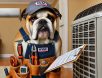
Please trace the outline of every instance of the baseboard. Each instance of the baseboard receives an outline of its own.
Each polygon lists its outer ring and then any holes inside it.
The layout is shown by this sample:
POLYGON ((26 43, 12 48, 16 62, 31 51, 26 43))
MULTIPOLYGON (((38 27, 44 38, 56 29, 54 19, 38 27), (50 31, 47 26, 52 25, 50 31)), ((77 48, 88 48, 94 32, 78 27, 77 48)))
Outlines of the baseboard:
POLYGON ((14 56, 14 54, 0 54, 0 58, 8 58, 12 56, 14 56))

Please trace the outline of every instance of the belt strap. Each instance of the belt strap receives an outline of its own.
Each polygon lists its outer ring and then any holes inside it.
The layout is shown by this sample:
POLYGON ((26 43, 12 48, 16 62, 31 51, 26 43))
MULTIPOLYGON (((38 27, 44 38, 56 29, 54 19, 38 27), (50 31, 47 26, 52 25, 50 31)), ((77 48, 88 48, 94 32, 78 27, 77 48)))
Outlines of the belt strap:
POLYGON ((57 30, 56 30, 54 35, 54 39, 53 39, 56 43, 59 38, 59 34, 57 30))
POLYGON ((31 39, 29 37, 23 28, 22 26, 19 30, 19 31, 21 34, 25 42, 31 39))
MULTIPOLYGON (((19 30, 19 31, 21 34, 25 42, 31 39, 29 37, 23 28, 22 26, 19 30)), ((56 42, 59 38, 59 34, 57 30, 56 30, 54 35, 54 39, 52 39, 56 42)))

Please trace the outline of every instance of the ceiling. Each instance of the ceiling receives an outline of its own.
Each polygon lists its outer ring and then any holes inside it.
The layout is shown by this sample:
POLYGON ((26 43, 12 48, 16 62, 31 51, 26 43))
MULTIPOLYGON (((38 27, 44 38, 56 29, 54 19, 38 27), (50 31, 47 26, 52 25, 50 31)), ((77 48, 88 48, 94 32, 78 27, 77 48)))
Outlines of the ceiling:
MULTIPOLYGON (((34 0, 0 0, 0 4, 27 4, 33 1, 36 1, 34 0)), ((56 6, 56 5, 58 1, 59 0, 44 0, 46 1, 52 5, 52 6, 56 6)))
MULTIPOLYGON (((0 4, 27 4, 33 1, 36 1, 34 0, 0 0, 0 4)), ((52 6, 56 6, 56 5, 58 2, 58 0, 44 0, 46 1, 52 5, 52 6)))
MULTIPOLYGON (((19 3, 23 3, 21 2, 25 3, 30 2, 35 0, 0 0, 0 3, 17 3, 15 2, 19 3)), ((54 0, 45 0, 48 1, 50 3, 54 2, 54 0)))

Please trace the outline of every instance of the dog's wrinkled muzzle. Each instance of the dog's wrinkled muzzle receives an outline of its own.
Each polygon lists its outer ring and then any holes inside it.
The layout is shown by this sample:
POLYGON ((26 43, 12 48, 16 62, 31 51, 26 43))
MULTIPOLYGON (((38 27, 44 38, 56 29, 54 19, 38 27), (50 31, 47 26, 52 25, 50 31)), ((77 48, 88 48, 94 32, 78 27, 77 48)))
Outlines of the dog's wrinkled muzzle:
POLYGON ((36 41, 39 37, 39 33, 40 35, 40 37, 46 35, 47 34, 46 38, 47 37, 49 40, 50 38, 50 30, 48 26, 47 21, 45 19, 41 19, 40 21, 39 19, 37 31, 36 41))

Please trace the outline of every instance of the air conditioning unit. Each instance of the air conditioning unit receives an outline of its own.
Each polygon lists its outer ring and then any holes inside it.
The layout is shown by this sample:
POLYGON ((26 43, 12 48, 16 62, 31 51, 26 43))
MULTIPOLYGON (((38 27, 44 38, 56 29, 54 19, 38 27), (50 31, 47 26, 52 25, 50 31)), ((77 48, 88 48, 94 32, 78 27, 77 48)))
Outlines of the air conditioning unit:
POLYGON ((96 5, 89 8, 78 14, 73 22, 72 27, 73 27, 72 30, 72 47, 73 49, 78 47, 82 45, 83 44, 87 44, 87 46, 84 50, 83 54, 80 57, 75 63, 74 61, 73 68, 73 78, 102 78, 102 3, 97 5, 96 5))

